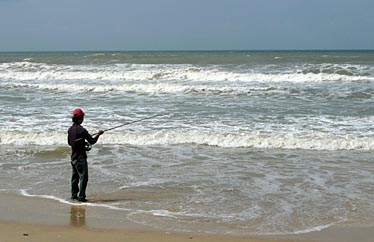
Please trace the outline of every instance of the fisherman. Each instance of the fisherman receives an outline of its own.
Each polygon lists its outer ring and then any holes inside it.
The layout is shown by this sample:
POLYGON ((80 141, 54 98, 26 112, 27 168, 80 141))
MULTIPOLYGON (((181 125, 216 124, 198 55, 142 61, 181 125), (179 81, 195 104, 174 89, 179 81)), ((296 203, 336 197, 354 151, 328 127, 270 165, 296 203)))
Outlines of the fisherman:
POLYGON ((86 189, 88 181, 88 169, 86 149, 86 141, 91 145, 96 143, 98 139, 105 131, 101 130, 97 133, 95 137, 91 136, 86 129, 81 126, 84 120, 84 115, 83 109, 77 108, 73 110, 72 117, 73 125, 69 128, 68 133, 68 143, 71 147, 72 151, 71 158, 72 171, 71 186, 71 199, 80 201, 81 202, 87 202, 86 195, 86 189))

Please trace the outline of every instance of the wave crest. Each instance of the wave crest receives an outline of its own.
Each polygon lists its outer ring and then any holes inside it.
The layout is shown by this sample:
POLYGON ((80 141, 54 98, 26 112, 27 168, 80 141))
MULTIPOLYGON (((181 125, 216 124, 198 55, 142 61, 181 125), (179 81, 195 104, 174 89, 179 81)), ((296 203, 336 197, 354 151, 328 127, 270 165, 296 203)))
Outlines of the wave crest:
MULTIPOLYGON (((177 130, 171 131, 164 130, 160 131, 128 132, 115 132, 106 134, 100 138, 100 144, 115 145, 136 145, 140 146, 155 145, 176 145, 187 144, 206 145, 227 148, 248 148, 271 149, 294 149, 317 150, 374 150, 374 140, 370 137, 344 136, 332 136, 322 133, 314 133, 310 135, 279 134, 243 133, 208 132, 185 130, 177 130)), ((36 145, 47 146, 51 145, 56 146, 66 146, 66 133, 59 132, 49 133, 8 132, 3 132, 0 142, 3 145, 12 145, 21 146, 36 145)))
POLYGON ((65 65, 52 65, 39 63, 21 62, 14 63, 6 63, 0 64, 0 79, 15 81, 35 81, 39 83, 43 83, 53 81, 68 81, 93 82, 100 83, 103 81, 115 82, 122 81, 180 81, 216 82, 252 82, 263 83, 286 82, 297 83, 310 82, 333 81, 374 81, 374 77, 369 75, 364 71, 355 71, 349 68, 342 68, 334 67, 331 69, 323 69, 323 67, 302 67, 300 71, 296 68, 277 73, 261 70, 259 73, 254 70, 227 70, 215 66, 205 67, 198 67, 191 65, 178 65, 158 64, 160 65, 132 64, 102 65, 81 66, 65 65))

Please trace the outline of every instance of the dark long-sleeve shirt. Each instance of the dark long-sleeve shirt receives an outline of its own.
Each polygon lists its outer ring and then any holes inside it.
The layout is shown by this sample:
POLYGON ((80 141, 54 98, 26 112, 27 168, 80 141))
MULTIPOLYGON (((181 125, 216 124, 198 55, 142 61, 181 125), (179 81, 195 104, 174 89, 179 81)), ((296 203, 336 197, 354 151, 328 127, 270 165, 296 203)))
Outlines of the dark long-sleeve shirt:
POLYGON ((85 128, 78 124, 74 124, 69 128, 68 133, 68 143, 71 147, 72 149, 71 160, 84 159, 88 158, 87 157, 85 145, 85 141, 87 140, 90 144, 94 144, 98 141, 98 136, 94 137, 91 136, 85 128))

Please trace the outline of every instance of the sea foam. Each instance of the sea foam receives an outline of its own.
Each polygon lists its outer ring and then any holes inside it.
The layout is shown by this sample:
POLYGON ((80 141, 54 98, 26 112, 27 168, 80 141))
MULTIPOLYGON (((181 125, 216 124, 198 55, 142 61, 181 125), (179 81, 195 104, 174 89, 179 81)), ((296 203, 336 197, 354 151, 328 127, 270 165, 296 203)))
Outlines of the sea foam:
POLYGON ((227 70, 223 68, 215 67, 197 67, 190 65, 138 65, 134 64, 124 65, 89 66, 51 65, 39 63, 20 62, 18 63, 6 63, 0 64, 0 79, 16 81, 27 81, 36 82, 40 84, 47 81, 81 81, 85 82, 90 81, 168 81, 172 80, 177 81, 234 82, 288 82, 295 83, 310 82, 333 81, 374 81, 374 77, 365 75, 365 72, 354 75, 345 72, 321 71, 319 67, 303 67, 299 70, 293 69, 277 73, 271 72, 257 72, 253 70, 227 70))
MULTIPOLYGON (((163 131, 125 132, 109 133, 100 138, 100 144, 117 145, 136 145, 140 146, 159 145, 169 145, 192 144, 214 146, 226 148, 240 148, 245 147, 249 148, 272 149, 294 149, 317 150, 374 150, 374 142, 371 137, 342 136, 319 133, 315 133, 308 135, 303 135, 280 133, 267 134, 253 133, 246 133, 208 132, 187 130, 169 131, 163 131)), ((47 133, 7 132, 2 133, 0 144, 5 145, 28 146, 28 145, 61 146, 66 146, 66 134, 58 132, 47 133)))

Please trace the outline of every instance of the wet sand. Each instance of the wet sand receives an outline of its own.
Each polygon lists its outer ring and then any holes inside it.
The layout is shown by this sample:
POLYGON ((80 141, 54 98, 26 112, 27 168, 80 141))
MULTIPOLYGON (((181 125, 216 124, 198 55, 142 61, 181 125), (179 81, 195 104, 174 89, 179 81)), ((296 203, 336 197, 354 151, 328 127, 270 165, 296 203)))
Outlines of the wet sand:
POLYGON ((208 242, 212 241, 225 242, 243 241, 254 242, 300 242, 304 241, 327 242, 372 242, 374 237, 374 228, 351 228, 337 227, 317 232, 299 235, 277 236, 243 237, 215 235, 208 235, 196 233, 181 233, 157 230, 147 227, 132 223, 125 218, 122 213, 99 207, 93 207, 77 204, 64 204, 57 201, 47 199, 24 197, 19 195, 8 193, 0 193, 0 241, 10 241, 15 242, 19 241, 42 242, 53 241, 57 242, 62 241, 72 241, 78 239, 83 242, 88 241, 103 241, 107 242, 116 241, 158 242, 165 241, 182 242, 187 241, 208 242))
POLYGON ((42 242, 53 241, 57 242, 62 241, 71 241, 78 240, 83 242, 102 241, 110 242, 111 241, 120 241, 155 242, 168 241, 179 242, 192 241, 219 242, 243 241, 253 242, 258 241, 269 242, 282 240, 276 240, 252 238, 244 238, 221 236, 211 236, 187 234, 179 234, 141 230, 114 230, 96 229, 80 228, 65 226, 41 225, 33 225, 6 223, 0 223, 0 228, 1 238, 5 241, 10 241, 15 242, 19 241, 42 242))

